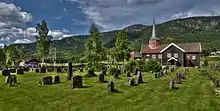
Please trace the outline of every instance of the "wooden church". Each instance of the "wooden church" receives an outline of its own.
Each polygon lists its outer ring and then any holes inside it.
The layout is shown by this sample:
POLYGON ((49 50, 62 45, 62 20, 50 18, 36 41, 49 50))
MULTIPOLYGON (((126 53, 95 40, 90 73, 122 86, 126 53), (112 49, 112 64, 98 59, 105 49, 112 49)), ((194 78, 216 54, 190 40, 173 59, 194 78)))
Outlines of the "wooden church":
POLYGON ((140 51, 141 59, 143 59, 147 60, 154 59, 160 61, 162 65, 174 65, 178 66, 189 67, 200 66, 200 57, 202 49, 201 48, 201 43, 185 43, 177 44, 173 43, 167 44, 161 44, 161 43, 160 39, 156 37, 155 32, 155 20, 154 18, 153 23, 152 35, 148 43, 142 45, 141 48, 141 53, 140 51))

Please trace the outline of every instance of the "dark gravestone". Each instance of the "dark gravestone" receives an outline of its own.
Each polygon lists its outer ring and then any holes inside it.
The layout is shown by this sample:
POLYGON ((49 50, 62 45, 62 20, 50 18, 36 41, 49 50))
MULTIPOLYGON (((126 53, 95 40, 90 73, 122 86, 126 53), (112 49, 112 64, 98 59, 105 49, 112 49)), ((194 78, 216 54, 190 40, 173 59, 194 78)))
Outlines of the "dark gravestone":
POLYGON ((35 68, 34 70, 37 74, 38 72, 39 74, 40 70, 39 68, 35 68))
POLYGON ((108 83, 108 91, 109 93, 114 92, 115 92, 114 83, 115 82, 111 81, 108 83))
POLYGON ((102 70, 102 74, 105 75, 106 75, 106 70, 102 70))
POLYGON ((60 77, 59 76, 55 76, 54 79, 54 84, 60 83, 60 77))
POLYGON ((83 68, 80 68, 80 72, 83 72, 83 68))
POLYGON ((62 71, 61 67, 59 67, 55 70, 57 70, 57 73, 62 73, 62 71))
POLYGON ((71 80, 72 76, 73 76, 72 69, 72 62, 69 62, 68 65, 68 75, 67 79, 70 80, 71 80))
POLYGON ((10 74, 10 70, 4 69, 6 70, 2 70, 2 76, 9 76, 10 74))
POLYGON ((41 69, 40 67, 40 73, 46 73, 46 67, 42 67, 41 69))
POLYGON ((16 70, 16 74, 21 75, 25 74, 24 73, 24 69, 20 68, 16 70))
POLYGON ((82 76, 72 76, 71 80, 72 78, 72 89, 75 88, 82 88, 83 87, 82 82, 82 76))
POLYGON ((171 67, 170 72, 174 72, 174 68, 172 68, 171 67))
POLYGON ((135 75, 139 74, 138 73, 138 69, 136 67, 134 74, 135 75))
POLYGON ((30 68, 28 67, 24 67, 24 71, 27 72, 29 72, 30 68))
POLYGON ((161 72, 160 70, 160 76, 163 76, 164 75, 162 70, 161 72))
POLYGON ((137 77, 137 84, 139 84, 143 83, 142 73, 143 72, 139 71, 137 77))
POLYGON ((101 83, 102 83, 106 82, 104 80, 104 74, 100 74, 98 77, 98 81, 101 83))
POLYGON ((11 75, 8 75, 5 79, 5 84, 9 84, 7 83, 11 84, 12 83, 12 79, 11 75))
POLYGON ((155 74, 155 78, 158 78, 159 74, 158 72, 153 73, 155 74))
POLYGON ((169 88, 172 89, 174 88, 174 82, 175 84, 174 79, 170 79, 172 80, 169 80, 169 88))
POLYGON ((88 71, 88 76, 91 77, 97 76, 94 72, 94 70, 90 69, 88 71))
POLYGON ((8 70, 10 70, 10 73, 16 73, 16 69, 13 68, 8 70))
POLYGON ((179 84, 181 83, 181 76, 178 74, 176 74, 176 83, 179 84))
POLYGON ((117 79, 118 79, 118 75, 117 71, 114 75, 114 78, 117 79))
POLYGON ((126 75, 126 77, 131 77, 130 72, 127 72, 126 75))
POLYGON ((135 84, 135 79, 131 77, 131 78, 128 79, 128 86, 134 86, 135 84))
POLYGON ((11 76, 12 82, 13 83, 17 83, 17 77, 14 75, 11 76))
POLYGON ((42 82, 43 85, 51 85, 52 83, 52 76, 47 76, 49 77, 43 77, 42 82))

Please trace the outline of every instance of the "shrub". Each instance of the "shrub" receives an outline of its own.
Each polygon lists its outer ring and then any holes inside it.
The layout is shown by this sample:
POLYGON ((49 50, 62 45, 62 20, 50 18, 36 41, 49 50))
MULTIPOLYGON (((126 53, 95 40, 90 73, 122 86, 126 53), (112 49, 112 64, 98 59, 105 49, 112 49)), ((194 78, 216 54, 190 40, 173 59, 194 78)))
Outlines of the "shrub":
POLYGON ((113 67, 110 67, 109 72, 110 75, 112 75, 116 73, 117 72, 117 68, 113 67))
POLYGON ((136 61, 132 60, 130 61, 126 64, 124 66, 125 70, 131 72, 133 72, 137 64, 136 61))
POLYGON ((162 68, 162 66, 160 65, 161 64, 156 61, 152 60, 148 61, 144 64, 144 66, 142 70, 148 72, 150 71, 155 72, 159 72, 162 68))
POLYGON ((208 66, 208 59, 206 57, 204 60, 204 65, 207 66, 208 66))

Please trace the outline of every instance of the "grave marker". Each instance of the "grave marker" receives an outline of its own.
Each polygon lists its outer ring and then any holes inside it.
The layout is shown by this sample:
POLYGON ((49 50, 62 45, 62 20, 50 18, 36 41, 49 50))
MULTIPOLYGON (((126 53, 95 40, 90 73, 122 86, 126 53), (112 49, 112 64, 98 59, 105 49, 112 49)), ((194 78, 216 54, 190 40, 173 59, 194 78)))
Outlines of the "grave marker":
POLYGON ((69 62, 68 65, 68 75, 67 79, 70 80, 71 80, 72 76, 73 76, 72 69, 72 62, 69 62))
POLYGON ((71 86, 72 84, 72 89, 75 88, 82 88, 83 84, 82 83, 82 76, 72 76, 71 81, 72 79, 72 83, 71 86))

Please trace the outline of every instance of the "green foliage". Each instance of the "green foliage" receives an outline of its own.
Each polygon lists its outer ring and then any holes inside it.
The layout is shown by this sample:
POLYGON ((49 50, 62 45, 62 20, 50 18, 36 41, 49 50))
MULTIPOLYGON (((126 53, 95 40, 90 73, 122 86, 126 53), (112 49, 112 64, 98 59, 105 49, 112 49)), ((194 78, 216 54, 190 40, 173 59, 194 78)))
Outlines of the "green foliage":
POLYGON ((97 28, 93 28, 95 27, 94 24, 91 27, 90 31, 90 35, 87 40, 85 44, 85 50, 84 54, 85 58, 89 64, 90 64, 96 68, 98 68, 99 67, 99 63, 102 61, 107 59, 106 55, 107 53, 105 48, 102 43, 100 39, 100 34, 97 28))
POLYGON ((23 59, 24 55, 25 57, 25 52, 23 48, 18 46, 12 45, 8 45, 10 46, 7 46, 3 49, 5 49, 5 55, 6 61, 5 59, 5 64, 7 67, 11 67, 13 65, 18 65, 21 59, 23 59), (12 64, 13 63, 15 64, 12 64))
POLYGON ((116 61, 120 62, 126 60, 124 59, 128 60, 129 56, 128 58, 129 51, 130 53, 129 48, 129 43, 128 38, 125 32, 124 31, 120 31, 117 35, 115 45, 114 51, 117 56, 116 57, 116 61))
POLYGON ((49 53, 49 44, 52 38, 51 36, 48 36, 49 28, 48 30, 47 24, 45 20, 41 21, 43 22, 37 24, 36 29, 38 33, 38 35, 36 37, 37 42, 36 49, 40 58, 42 59, 42 63, 46 57, 49 53))
POLYGON ((126 64, 124 66, 125 70, 131 72, 133 72, 135 69, 137 64, 135 60, 132 60, 130 61, 126 64))
POLYGON ((209 61, 220 61, 220 56, 216 56, 212 57, 207 57, 205 58, 209 61))
POLYGON ((141 70, 141 71, 145 71, 143 70, 144 68, 144 64, 145 66, 146 62, 145 60, 138 60, 137 62, 136 60, 137 66, 137 68, 141 70))
POLYGON ((146 62, 143 66, 143 71, 149 72, 150 71, 155 72, 159 72, 162 68, 162 67, 158 61, 152 60, 150 60, 146 62))
POLYGON ((117 68, 115 67, 110 67, 108 71, 109 74, 111 75, 116 73, 117 72, 117 68))
POLYGON ((2 49, 0 49, 0 66, 4 65, 6 57, 4 56, 6 56, 4 50, 2 49))
POLYGON ((208 59, 206 57, 204 60, 204 65, 207 66, 208 66, 208 59))

